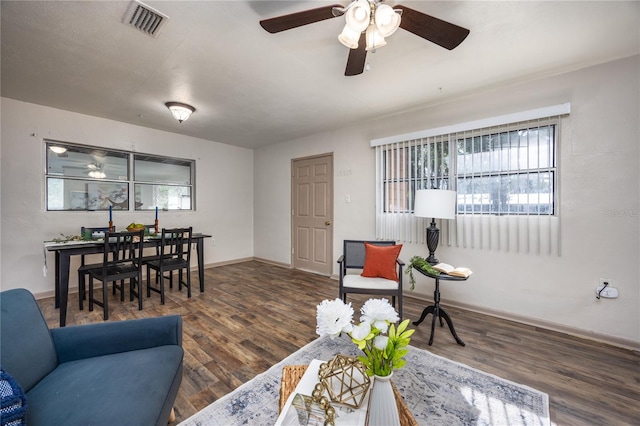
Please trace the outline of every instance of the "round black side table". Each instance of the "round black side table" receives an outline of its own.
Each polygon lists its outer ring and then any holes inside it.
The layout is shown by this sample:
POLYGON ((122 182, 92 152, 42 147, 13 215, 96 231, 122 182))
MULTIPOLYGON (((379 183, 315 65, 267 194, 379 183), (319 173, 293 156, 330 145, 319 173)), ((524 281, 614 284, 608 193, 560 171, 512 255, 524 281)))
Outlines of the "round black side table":
POLYGON ((418 268, 413 268, 422 274, 435 280, 434 300, 434 304, 429 306, 424 309, 418 321, 412 322, 416 326, 423 322, 428 314, 432 314, 431 334, 428 344, 431 346, 433 342, 436 320, 438 317, 440 320, 440 326, 444 327, 444 321, 446 321, 451 333, 458 344, 465 347, 465 344, 458 336, 455 331, 451 318, 447 313, 440 305, 440 297, 439 282, 440 280, 449 281, 466 281, 468 277, 460 277, 448 275, 444 273, 437 275, 431 274, 418 268))

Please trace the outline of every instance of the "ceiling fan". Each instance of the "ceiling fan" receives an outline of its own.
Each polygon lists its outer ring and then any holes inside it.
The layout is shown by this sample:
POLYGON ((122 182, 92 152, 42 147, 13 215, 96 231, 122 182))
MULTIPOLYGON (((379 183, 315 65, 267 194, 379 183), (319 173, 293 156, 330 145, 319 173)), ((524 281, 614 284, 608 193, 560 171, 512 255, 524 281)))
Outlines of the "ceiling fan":
POLYGON ((345 28, 338 38, 342 44, 350 48, 345 72, 345 76, 359 75, 364 71, 367 51, 373 51, 377 48, 386 45, 384 38, 390 36, 397 28, 401 28, 449 50, 454 49, 466 38, 470 31, 464 28, 401 5, 389 6, 382 0, 353 0, 348 6, 337 4, 307 10, 260 21, 260 25, 270 33, 276 33, 321 21, 344 15, 346 19, 345 28))

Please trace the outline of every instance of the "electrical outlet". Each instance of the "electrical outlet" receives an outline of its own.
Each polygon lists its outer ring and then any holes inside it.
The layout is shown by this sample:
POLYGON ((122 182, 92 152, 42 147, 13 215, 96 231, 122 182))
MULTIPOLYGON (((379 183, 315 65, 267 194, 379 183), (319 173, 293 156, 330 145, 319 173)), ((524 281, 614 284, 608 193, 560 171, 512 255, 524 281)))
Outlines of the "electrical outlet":
POLYGON ((595 291, 597 298, 617 298, 619 295, 618 289, 612 286, 611 280, 607 279, 600 279, 600 285, 597 286, 595 291))

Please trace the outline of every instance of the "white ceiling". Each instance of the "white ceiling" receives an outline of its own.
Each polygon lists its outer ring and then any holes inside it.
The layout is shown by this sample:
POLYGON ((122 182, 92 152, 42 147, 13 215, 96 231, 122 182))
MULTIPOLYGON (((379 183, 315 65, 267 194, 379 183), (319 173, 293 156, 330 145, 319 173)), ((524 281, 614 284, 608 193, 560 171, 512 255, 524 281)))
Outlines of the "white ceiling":
POLYGON ((1 1, 1 93, 4 97, 250 148, 290 140, 362 120, 367 120, 445 101, 496 86, 571 70, 640 53, 640 2, 508 1, 396 1, 406 6, 470 29, 470 36, 451 52, 401 29, 387 39, 388 45, 367 56, 371 70, 355 77, 344 77, 348 49, 336 40, 345 22, 341 17, 270 35, 259 26, 259 20, 329 4, 349 1, 144 1, 170 18, 156 39, 121 23, 129 1, 1 1), (163 104, 168 101, 186 102, 198 109, 189 120, 179 125, 163 104))

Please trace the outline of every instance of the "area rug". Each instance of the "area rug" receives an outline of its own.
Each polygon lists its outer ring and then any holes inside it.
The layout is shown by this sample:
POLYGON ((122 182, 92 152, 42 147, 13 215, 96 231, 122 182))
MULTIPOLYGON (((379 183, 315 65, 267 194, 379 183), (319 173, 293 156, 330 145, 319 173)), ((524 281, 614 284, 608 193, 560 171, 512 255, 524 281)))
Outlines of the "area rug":
MULTIPOLYGON (((548 395, 532 388, 508 381, 436 355, 424 350, 410 346, 406 366, 394 372, 393 382, 403 396, 407 405, 419 424, 448 426, 463 425, 497 425, 550 426, 548 395)), ((307 364, 314 359, 329 360, 337 354, 358 355, 358 348, 343 336, 332 340, 327 337, 321 337, 300 349, 266 371, 182 422, 179 426, 192 426, 219 425, 223 426, 244 425, 273 425, 278 417, 278 405, 282 366, 307 364)))

